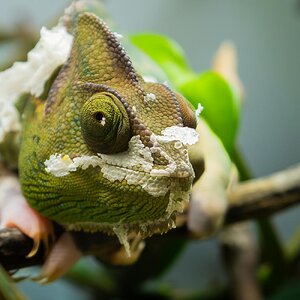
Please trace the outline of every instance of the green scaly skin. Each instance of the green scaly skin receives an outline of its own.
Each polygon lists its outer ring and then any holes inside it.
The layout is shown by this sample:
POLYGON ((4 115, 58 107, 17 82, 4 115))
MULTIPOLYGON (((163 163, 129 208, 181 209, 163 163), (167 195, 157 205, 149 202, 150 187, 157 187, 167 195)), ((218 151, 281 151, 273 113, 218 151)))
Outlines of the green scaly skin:
MULTIPOLYGON (((188 158, 186 145, 182 145, 179 152, 172 142, 163 144, 152 141, 153 134, 160 135, 163 129, 173 126, 186 126, 195 128, 196 124, 194 113, 182 97, 161 84, 145 82, 136 72, 120 44, 104 23, 93 14, 85 13, 78 16, 74 31, 74 40, 69 60, 61 69, 52 86, 46 101, 32 98, 25 110, 19 164, 20 179, 24 196, 33 208, 43 215, 72 230, 117 232, 121 230, 126 233, 139 232, 145 237, 154 233, 167 231, 172 225, 172 220, 188 199, 194 176, 193 170, 188 158), (122 151, 126 153, 130 139, 138 136, 144 148, 150 150, 154 169, 161 170, 166 168, 169 162, 166 158, 166 153, 176 164, 176 169, 168 176, 154 176, 147 173, 139 164, 128 168, 126 164, 117 168, 133 176, 137 174, 142 178, 144 185, 137 182, 129 184, 127 179, 115 180, 107 179, 100 166, 91 166, 86 169, 79 168, 66 176, 58 177, 45 171, 45 162, 53 154, 67 155, 72 159, 83 156, 94 156, 101 152, 113 157, 122 151), (152 195, 143 188, 155 178, 160 186, 167 184, 175 190, 159 196, 152 195), (144 100, 148 93, 154 94, 156 99, 150 103, 144 100)), ((106 168, 116 168, 107 163, 106 168)))

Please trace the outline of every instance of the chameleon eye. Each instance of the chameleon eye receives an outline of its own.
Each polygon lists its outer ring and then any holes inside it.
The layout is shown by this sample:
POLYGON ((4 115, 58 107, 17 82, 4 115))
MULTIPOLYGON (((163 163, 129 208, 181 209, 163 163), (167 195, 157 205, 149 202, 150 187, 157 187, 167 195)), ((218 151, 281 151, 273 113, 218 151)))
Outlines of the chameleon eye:
POLYGON ((81 130, 83 137, 89 148, 95 152, 109 154, 121 152, 127 149, 131 134, 129 119, 126 110, 118 98, 109 93, 104 92, 94 94, 91 98, 86 101, 81 110, 81 130))

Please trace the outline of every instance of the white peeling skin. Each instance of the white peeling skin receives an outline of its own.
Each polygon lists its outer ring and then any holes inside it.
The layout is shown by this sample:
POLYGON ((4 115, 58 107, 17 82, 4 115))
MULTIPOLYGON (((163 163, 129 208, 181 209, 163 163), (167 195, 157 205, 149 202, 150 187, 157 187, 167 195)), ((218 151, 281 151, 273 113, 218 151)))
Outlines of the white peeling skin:
POLYGON ((11 131, 19 132, 21 129, 21 125, 19 119, 19 115, 17 110, 14 106, 9 103, 2 103, 0 97, 0 103, 1 107, 0 112, 0 144, 4 139, 6 134, 11 131))
MULTIPOLYGON (((95 167, 101 167, 104 177, 111 178, 112 174, 109 174, 114 167, 121 167, 115 170, 124 173, 121 168, 128 169, 134 169, 134 167, 138 167, 144 171, 149 173, 153 166, 153 159, 150 150, 143 145, 139 137, 140 136, 134 136, 129 143, 129 150, 125 152, 111 155, 99 154, 96 156, 82 156, 71 159, 68 155, 56 154, 51 155, 49 159, 44 162, 46 171, 57 177, 66 176, 71 172, 75 172, 79 168, 86 169, 90 166, 95 167)), ((118 175, 116 171, 117 178, 120 178, 124 175, 118 175)))
POLYGON ((152 149, 145 147, 141 141, 139 136, 133 136, 130 141, 128 151, 121 153, 108 155, 99 153, 97 156, 81 156, 71 159, 68 155, 56 154, 51 155, 49 159, 44 162, 46 171, 57 177, 65 176, 75 171, 79 168, 86 169, 90 166, 95 167, 100 167, 104 177, 112 182, 126 180, 128 184, 137 185, 141 186, 148 194, 155 197, 164 196, 170 189, 171 176, 177 175, 179 177, 186 177, 191 166, 183 161, 188 160, 187 148, 183 145, 190 145, 194 143, 198 140, 198 133, 193 129, 186 127, 172 126, 162 131, 162 135, 152 135, 152 139, 164 145, 167 150, 160 153, 170 162, 164 169, 155 169, 152 154, 152 149), (179 152, 182 159, 179 164, 171 157, 167 154, 168 148, 175 149, 179 152))
POLYGON ((44 162, 45 166, 46 166, 45 170, 50 173, 57 177, 67 176, 70 172, 70 171, 74 171, 77 169, 73 167, 74 163, 70 158, 68 155, 63 156, 60 154, 53 154, 55 155, 51 155, 49 159, 44 162))
POLYGON ((49 159, 44 162, 46 168, 45 169, 47 172, 52 174, 57 177, 62 177, 70 174, 70 172, 74 172, 78 169, 76 168, 81 168, 84 170, 88 168, 90 166, 94 167, 98 166, 102 166, 103 164, 102 159, 97 156, 82 156, 72 159, 67 155, 62 156, 61 154, 53 154, 55 155, 51 155, 49 159))
POLYGON ((30 51, 26 62, 17 62, 10 68, 0 73, 0 142, 4 140, 5 134, 11 131, 17 131, 21 129, 18 113, 15 107, 15 103, 21 94, 26 93, 30 93, 35 96, 40 96, 43 91, 45 82, 49 79, 54 70, 65 62, 68 58, 71 47, 73 37, 69 34, 63 26, 59 25, 50 30, 43 28, 41 30, 41 37, 35 48, 30 51))
POLYGON ((113 228, 114 233, 115 233, 119 240, 120 244, 122 244, 126 253, 127 257, 131 257, 131 252, 130 245, 128 241, 128 233, 126 229, 121 225, 113 228))
POLYGON ((66 30, 63 26, 57 26, 49 30, 44 27, 41 30, 41 38, 33 49, 28 54, 27 62, 17 62, 10 68, 0 73, 0 80, 1 84, 0 89, 1 93, 0 96, 1 100, 10 102, 15 100, 21 93, 28 92, 35 96, 39 96, 43 91, 45 82, 48 80, 55 69, 66 61, 69 55, 73 38, 66 30))
POLYGON ((180 142, 184 145, 191 145, 195 144, 198 140, 199 136, 196 130, 188 127, 173 126, 169 127, 168 127, 162 131, 162 135, 160 136, 156 136, 158 142, 169 142, 171 141, 180 142))
MULTIPOLYGON (((139 136, 133 136, 130 141, 128 150, 122 153, 112 154, 108 155, 99 153, 93 156, 80 156, 72 159, 67 155, 57 154, 51 155, 49 159, 44 162, 46 171, 57 177, 66 176, 72 172, 75 172, 78 168, 85 169, 89 167, 99 167, 103 175, 103 177, 112 182, 126 180, 128 185, 134 185, 139 186, 150 195, 153 197, 165 196, 170 191, 169 205, 166 209, 166 218, 169 218, 175 211, 181 212, 189 199, 193 170, 188 158, 188 153, 186 145, 190 145, 197 142, 198 138, 198 133, 193 129, 186 127, 172 126, 162 131, 162 135, 152 135, 152 140, 157 143, 157 148, 163 156, 169 163, 162 169, 156 169, 152 155, 155 147, 151 148, 145 147, 139 136), (185 178, 190 179, 190 186, 188 183, 185 191, 176 180, 180 178, 185 178), (176 150, 179 158, 178 161, 167 154, 176 150)), ((121 224, 115 224, 113 230, 119 239, 120 243, 124 245, 126 251, 130 256, 130 249, 128 241, 128 233, 126 228, 121 224)))
MULTIPOLYGON (((180 190, 176 184, 172 183, 171 185, 170 200, 169 202, 166 210, 169 216, 171 216, 174 211, 177 211, 179 213, 183 212, 184 208, 186 208, 189 200, 189 196, 191 191, 191 187, 189 190, 185 191, 180 190)), ((174 223, 173 228, 175 228, 176 227, 174 223)))
POLYGON ((138 260, 145 246, 145 242, 142 240, 137 236, 133 242, 131 242, 130 247, 130 257, 126 251, 125 247, 121 247, 118 251, 111 253, 109 260, 113 265, 122 266, 126 266, 131 265, 138 260))
POLYGON ((170 179, 167 177, 159 177, 161 178, 154 177, 150 177, 144 184, 142 187, 146 191, 151 195, 155 197, 164 196, 165 196, 170 189, 170 179))
POLYGON ((230 180, 232 164, 228 155, 221 142, 204 121, 200 120, 197 127, 197 130, 201 136, 200 142, 193 146, 191 146, 203 153, 205 164, 205 170, 198 181, 193 185, 190 203, 189 205, 188 228, 196 235, 200 237, 208 236, 214 233, 221 225, 228 205, 228 201, 226 193, 230 180))
POLYGON ((58 240, 55 244, 42 267, 41 274, 37 277, 32 279, 39 282, 43 284, 49 283, 57 279, 62 276, 69 271, 72 266, 83 256, 82 252, 78 249, 73 240, 69 232, 65 232, 58 240))
POLYGON ((128 169, 143 171, 149 173, 153 166, 153 159, 151 155, 150 149, 145 147, 141 141, 139 136, 133 136, 129 143, 129 147, 128 151, 112 155, 98 154, 101 158, 104 164, 112 165, 122 167, 128 169))
POLYGON ((156 99, 156 98, 155 94, 151 93, 147 93, 145 97, 144 98, 145 103, 150 103, 155 101, 156 99))
POLYGON ((126 169, 125 169, 118 167, 107 165, 102 167, 101 172, 103 173, 103 177, 107 179, 111 182, 120 181, 120 182, 126 177, 127 173, 126 169))
POLYGON ((195 109, 195 113, 197 120, 200 116, 200 115, 202 112, 204 108, 199 102, 198 105, 198 106, 196 110, 195 109))
MULTIPOLYGON (((130 141, 128 151, 116 154, 108 155, 98 153, 98 156, 82 156, 71 159, 68 155, 56 154, 51 155, 49 159, 44 162, 46 171, 57 177, 66 176, 71 172, 75 172, 79 168, 85 169, 90 166, 94 167, 98 166, 103 168, 101 170, 106 178, 111 178, 111 175, 106 173, 111 171, 104 166, 112 166, 119 167, 120 172, 122 168, 135 170, 135 166, 140 168, 136 171, 143 171, 146 173, 153 171, 152 175, 155 175, 156 170, 153 170, 153 160, 151 150, 143 145, 139 136, 133 136, 130 141)), ((199 136, 195 129, 187 127, 171 126, 162 131, 162 135, 157 135, 153 138, 162 143, 169 143, 174 141, 178 151, 183 145, 191 145, 197 143, 199 136)), ((167 157, 170 162, 170 164, 165 171, 171 172, 175 170, 176 166, 171 158, 167 157)), ((123 179, 123 175, 116 175, 119 177, 123 179)))

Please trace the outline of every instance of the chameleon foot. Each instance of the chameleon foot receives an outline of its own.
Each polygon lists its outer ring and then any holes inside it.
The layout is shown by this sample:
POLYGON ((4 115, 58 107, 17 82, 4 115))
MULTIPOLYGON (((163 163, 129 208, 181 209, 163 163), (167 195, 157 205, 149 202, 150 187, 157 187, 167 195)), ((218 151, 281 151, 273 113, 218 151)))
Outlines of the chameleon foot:
POLYGON ((33 239, 33 246, 27 257, 33 257, 37 252, 42 242, 45 248, 45 252, 47 257, 42 269, 41 273, 35 280, 46 283, 54 280, 66 273, 70 268, 82 255, 76 247, 69 233, 64 233, 52 247, 54 236, 54 231, 52 222, 47 219, 30 207, 22 195, 21 192, 19 183, 17 179, 13 177, 8 177, 0 182, 0 228, 19 228, 21 232, 33 239))
POLYGON ((81 258, 82 254, 78 249, 73 241, 72 237, 69 233, 65 232, 58 240, 53 247, 50 252, 42 268, 40 275, 31 279, 38 282, 42 284, 46 284, 51 282, 57 279, 62 276, 81 258))
POLYGON ((0 228, 13 228, 17 227, 23 233, 33 239, 33 246, 31 250, 27 255, 27 257, 33 257, 37 252, 41 243, 44 243, 46 255, 49 252, 50 244, 54 234, 52 222, 45 218, 30 207, 22 195, 20 190, 19 183, 16 178, 10 177, 1 182, 0 191, 1 189, 0 214, 0 228))
POLYGON ((194 153, 201 153, 202 150, 205 165, 205 169, 200 178, 194 184, 192 189, 191 198, 189 205, 188 223, 188 227, 194 236, 199 238, 208 237, 216 233, 222 224, 228 206, 227 191, 231 177, 233 167, 229 157, 226 152, 222 143, 203 120, 199 120, 197 131, 201 138, 197 144, 193 145, 190 151, 194 153))

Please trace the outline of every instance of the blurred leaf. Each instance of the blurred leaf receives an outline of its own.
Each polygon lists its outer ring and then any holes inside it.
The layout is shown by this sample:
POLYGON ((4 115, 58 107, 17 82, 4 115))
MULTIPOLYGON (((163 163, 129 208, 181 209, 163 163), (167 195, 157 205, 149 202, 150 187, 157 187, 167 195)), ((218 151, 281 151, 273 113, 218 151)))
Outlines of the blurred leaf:
POLYGON ((168 78, 161 66, 155 61, 146 53, 137 47, 130 41, 128 36, 124 36, 122 39, 122 44, 125 48, 128 55, 132 60, 134 67, 138 74, 141 74, 146 81, 151 81, 164 82, 168 81, 168 78))
POLYGON ((25 296, 21 294, 21 293, 17 288, 14 282, 13 281, 3 268, 0 265, 0 299, 9 300, 26 300, 25 296))
POLYGON ((131 42, 155 61, 163 70, 172 84, 197 108, 199 101, 204 107, 203 116, 209 124, 214 132, 219 136, 228 152, 232 153, 235 144, 235 140, 238 127, 239 114, 238 103, 230 86, 224 78, 215 72, 208 71, 196 76, 188 65, 183 51, 179 45, 174 41, 164 36, 148 33, 150 34, 137 34, 130 37, 131 42))
POLYGON ((180 91, 196 108, 199 102, 203 105, 204 109, 202 115, 213 130, 219 137, 222 141, 228 153, 232 153, 235 144, 235 140, 237 132, 239 119, 239 113, 238 102, 237 102, 230 86, 222 76, 212 71, 207 71, 182 84, 179 88, 180 91))
POLYGON ((297 228, 291 237, 287 244, 287 255, 290 261, 292 262, 296 260, 297 260, 298 257, 300 257, 300 228, 297 228))
POLYGON ((100 293, 104 299, 108 298, 108 295, 112 295, 117 291, 116 283, 113 279, 104 268, 101 268, 101 265, 93 260, 85 258, 86 259, 82 259, 72 267, 72 269, 66 274, 65 278, 78 286, 92 289, 96 291, 100 300, 100 293))
POLYGON ((300 285, 299 281, 295 281, 287 284, 274 295, 271 297, 267 299, 271 300, 296 300, 300 299, 300 285))
MULTIPOLYGON (((177 235, 176 232, 170 232, 167 236, 159 235, 154 235, 148 238, 146 246, 141 255, 138 261, 134 264, 125 268, 117 270, 111 270, 120 283, 120 287, 127 293, 136 292, 141 285, 148 280, 157 278, 166 272, 176 260, 187 244, 187 238, 181 235, 177 235)), ((134 296, 128 299, 135 299, 134 296)))
POLYGON ((150 33, 146 33, 144 34, 139 34, 131 35, 130 38, 131 42, 155 61, 161 67, 168 77, 171 82, 176 86, 177 86, 190 79, 195 75, 188 65, 183 51, 181 47, 174 41, 168 38, 161 35, 150 33))
POLYGON ((272 223, 268 218, 261 218, 257 220, 258 230, 261 256, 265 261, 271 265, 271 271, 265 283, 265 289, 268 291, 272 291, 285 281, 288 272, 287 267, 287 261, 285 253, 282 242, 276 229, 272 223))

